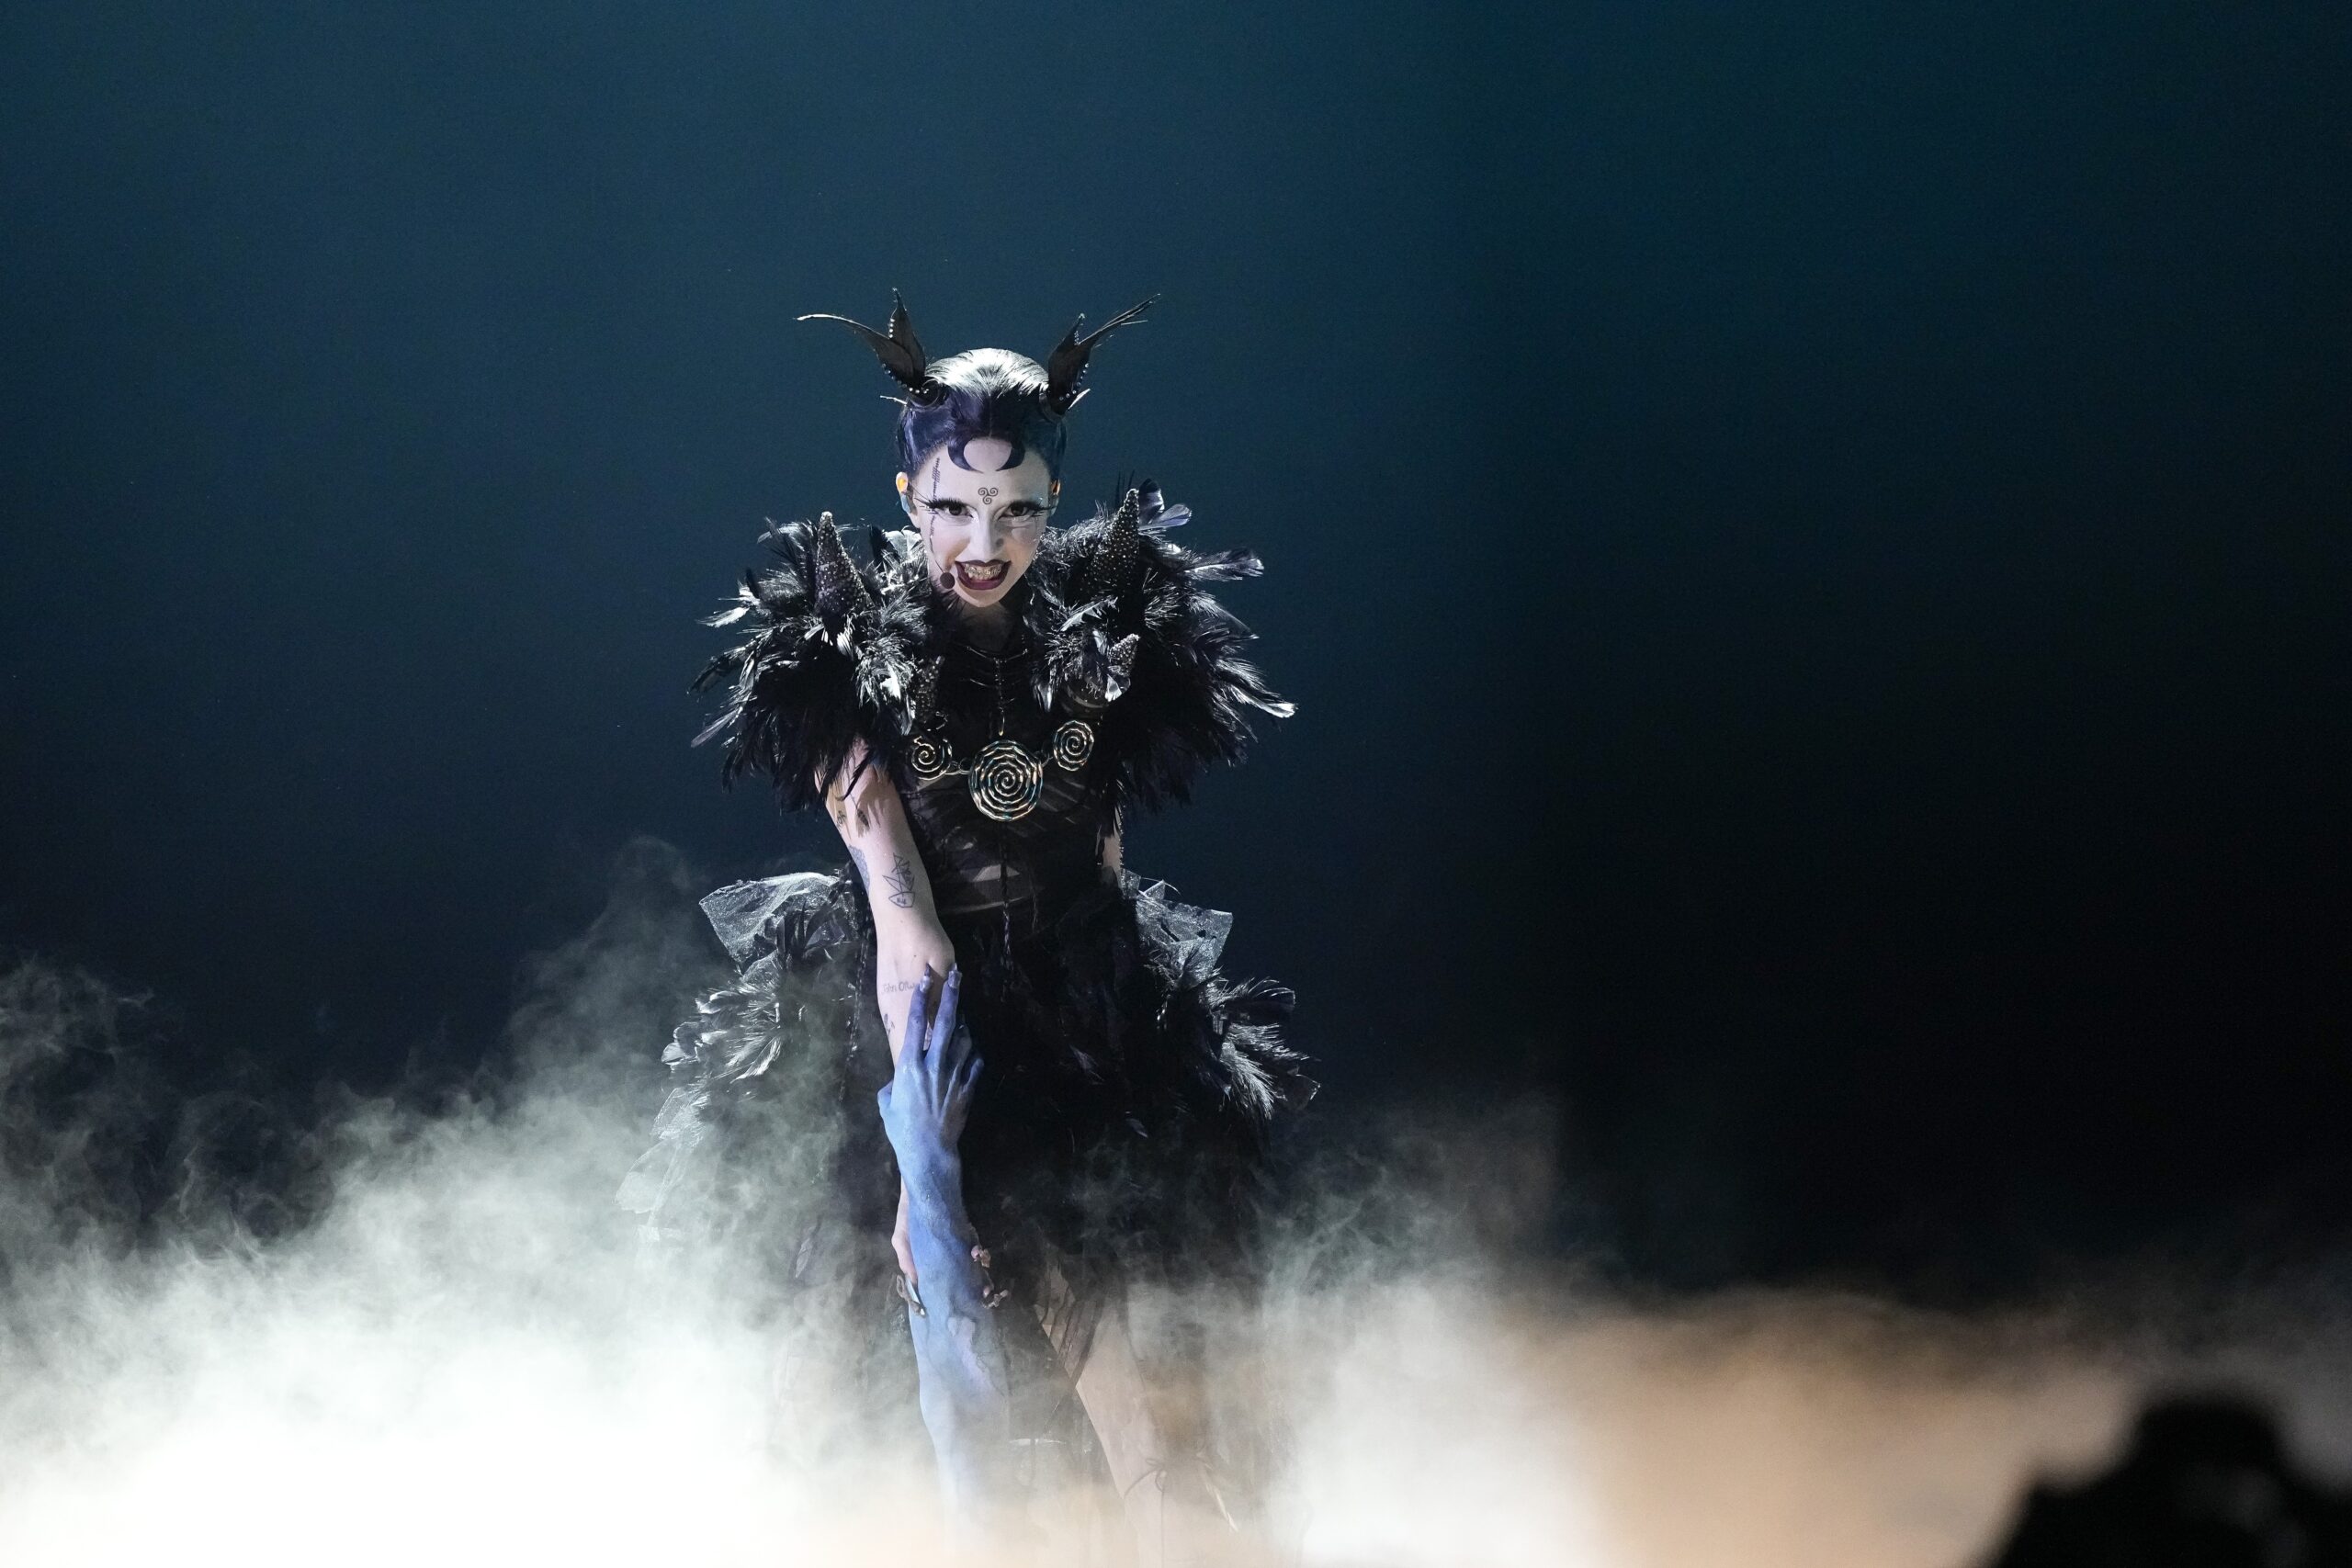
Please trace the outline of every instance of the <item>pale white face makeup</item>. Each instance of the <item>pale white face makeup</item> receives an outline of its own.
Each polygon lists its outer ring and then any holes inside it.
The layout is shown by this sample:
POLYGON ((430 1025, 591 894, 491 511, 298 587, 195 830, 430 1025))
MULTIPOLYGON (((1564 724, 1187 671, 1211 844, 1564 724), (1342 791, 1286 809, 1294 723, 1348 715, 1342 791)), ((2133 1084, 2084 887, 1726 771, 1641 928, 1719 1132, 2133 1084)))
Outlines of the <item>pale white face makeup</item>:
POLYGON ((991 437, 969 441, 962 450, 968 468, 952 461, 944 444, 924 457, 914 471, 897 475, 900 503, 924 540, 933 579, 952 575, 952 592, 966 606, 983 610, 1000 604, 1035 558, 1048 517, 1058 498, 1059 481, 1050 479, 1045 460, 1032 450, 1010 468, 1002 466, 1013 451, 1010 443, 991 437))

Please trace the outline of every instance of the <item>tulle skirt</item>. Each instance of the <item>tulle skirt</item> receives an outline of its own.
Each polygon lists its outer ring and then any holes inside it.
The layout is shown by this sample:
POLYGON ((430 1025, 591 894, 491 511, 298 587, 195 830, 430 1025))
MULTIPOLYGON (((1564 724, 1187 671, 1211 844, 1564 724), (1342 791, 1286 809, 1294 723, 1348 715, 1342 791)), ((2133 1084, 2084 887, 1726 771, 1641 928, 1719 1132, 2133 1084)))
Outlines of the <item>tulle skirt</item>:
MULTIPOLYGON (((962 1016, 985 1063, 963 1144, 967 1203, 999 1283, 1033 1309, 1100 1298, 1111 1283, 1186 1282, 1246 1275, 1270 1130, 1315 1089, 1281 1034, 1292 994, 1269 981, 1229 982, 1217 969, 1231 917, 1176 901, 1167 886, 1125 873, 1066 897, 1048 918, 1031 906, 942 917, 963 972, 962 1016)), ((775 1287, 890 1300, 897 1175, 873 1100, 891 1067, 873 996, 874 935, 862 891, 844 867, 739 883, 708 895, 702 907, 739 969, 734 981, 703 998, 664 1052, 673 1087, 655 1122, 655 1138, 618 1194, 653 1244, 715 1244, 765 1273, 775 1287)))

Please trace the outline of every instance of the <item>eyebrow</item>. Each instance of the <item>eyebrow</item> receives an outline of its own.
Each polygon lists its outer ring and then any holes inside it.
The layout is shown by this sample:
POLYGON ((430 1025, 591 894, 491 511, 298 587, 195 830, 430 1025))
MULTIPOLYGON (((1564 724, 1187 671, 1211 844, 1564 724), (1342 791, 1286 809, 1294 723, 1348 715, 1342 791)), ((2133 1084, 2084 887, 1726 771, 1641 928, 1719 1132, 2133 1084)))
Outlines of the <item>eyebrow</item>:
MULTIPOLYGON (((937 505, 946 502, 972 505, 977 504, 967 498, 939 495, 934 489, 934 494, 918 498, 929 505, 937 505)), ((1044 507, 1050 503, 1050 497, 1042 495, 1030 495, 1012 498, 1004 502, 1005 507, 1024 502, 1044 507)))

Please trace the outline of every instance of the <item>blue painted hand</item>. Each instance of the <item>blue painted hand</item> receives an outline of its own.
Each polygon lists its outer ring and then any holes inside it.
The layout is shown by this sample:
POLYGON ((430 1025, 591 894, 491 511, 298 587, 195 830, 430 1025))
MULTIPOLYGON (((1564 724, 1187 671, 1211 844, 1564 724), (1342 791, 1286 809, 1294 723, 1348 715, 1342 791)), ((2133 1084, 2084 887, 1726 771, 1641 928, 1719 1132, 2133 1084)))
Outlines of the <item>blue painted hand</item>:
POLYGON ((913 1197, 918 1181, 934 1190, 944 1179, 960 1179, 956 1152, 983 1062, 975 1050, 969 1031, 957 1023, 961 969, 952 967, 942 985, 935 1011, 930 1008, 935 976, 927 968, 913 991, 894 1077, 876 1095, 886 1134, 899 1160, 901 1175, 913 1197))

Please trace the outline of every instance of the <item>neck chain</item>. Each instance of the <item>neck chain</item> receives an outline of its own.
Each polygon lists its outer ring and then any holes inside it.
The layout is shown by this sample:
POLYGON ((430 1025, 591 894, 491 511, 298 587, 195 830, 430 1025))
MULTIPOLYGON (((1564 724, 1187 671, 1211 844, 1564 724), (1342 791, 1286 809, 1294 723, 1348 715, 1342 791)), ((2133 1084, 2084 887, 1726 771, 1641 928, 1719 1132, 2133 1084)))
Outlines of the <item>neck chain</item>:
POLYGON ((1005 735, 1007 725, 1007 713, 1003 682, 1006 665, 1018 658, 1021 651, 1017 640, 1012 650, 1001 656, 975 648, 973 651, 988 661, 990 685, 996 717, 995 734, 1000 738, 1005 735))

